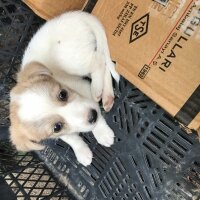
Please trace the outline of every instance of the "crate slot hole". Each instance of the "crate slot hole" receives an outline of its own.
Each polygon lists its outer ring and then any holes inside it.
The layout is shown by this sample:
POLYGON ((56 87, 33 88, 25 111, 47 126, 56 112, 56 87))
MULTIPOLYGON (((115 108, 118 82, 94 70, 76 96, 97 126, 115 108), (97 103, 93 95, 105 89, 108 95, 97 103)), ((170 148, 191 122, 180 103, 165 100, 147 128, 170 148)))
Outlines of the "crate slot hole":
POLYGON ((115 114, 113 117, 113 122, 117 123, 117 118, 115 114))
POLYGON ((144 199, 140 193, 138 191, 137 196, 138 196, 140 200, 144 200, 144 199))
POLYGON ((16 6, 12 4, 5 6, 8 12, 11 13, 15 13, 16 11, 16 6))
POLYGON ((110 160, 100 151, 98 151, 100 150, 96 148, 96 152, 95 150, 94 153, 97 159, 96 159, 99 164, 103 167, 105 167, 106 163, 110 160))
POLYGON ((56 142, 56 145, 60 147, 61 148, 65 148, 63 144, 60 142, 56 142))
POLYGON ((136 135, 137 138, 140 138, 141 136, 138 132, 136 135))
POLYGON ((137 165, 137 163, 133 156, 130 156, 131 162, 135 168, 137 165))
POLYGON ((99 188, 105 199, 106 197, 107 199, 107 194, 103 186, 102 185, 101 183, 99 186, 99 188))
POLYGON ((177 159, 172 155, 169 153, 171 152, 169 152, 165 150, 165 152, 164 150, 165 155, 169 157, 171 161, 175 162, 176 164, 179 163, 177 159))
POLYGON ((123 106, 124 104, 124 111, 127 116, 128 113, 128 107, 127 109, 128 106, 126 102, 124 102, 123 106))
POLYGON ((148 144, 144 143, 143 142, 143 146, 144 146, 151 152, 156 155, 156 151, 153 150, 148 144))
POLYGON ((128 189, 129 193, 133 193, 133 189, 131 188, 128 189))
POLYGON ((138 104, 145 103, 149 101, 148 99, 143 99, 141 100, 136 100, 135 103, 138 104))
POLYGON ((171 124, 172 122, 172 124, 177 126, 177 124, 174 120, 173 117, 172 117, 169 115, 165 113, 163 114, 165 115, 163 115, 165 119, 167 119, 171 124))
POLYGON ((193 142, 189 140, 188 136, 189 137, 188 135, 186 136, 179 132, 177 134, 186 142, 190 144, 191 145, 193 145, 193 142))
POLYGON ((166 164, 169 165, 169 162, 163 157, 161 156, 159 157, 161 161, 162 161, 166 164))
POLYGON ((153 109, 152 112, 153 115, 157 114, 157 110, 153 109))
POLYGON ((141 133, 144 133, 145 129, 146 128, 141 127, 140 130, 141 133))
POLYGON ((119 119, 120 124, 120 128, 123 129, 124 128, 122 120, 124 119, 124 116, 122 116, 122 113, 120 108, 118 109, 119 117, 120 121, 119 119))
POLYGON ((113 164, 115 168, 114 168, 118 175, 121 176, 122 175, 122 171, 118 165, 117 166, 117 162, 114 162, 113 164))
POLYGON ((171 145, 168 145, 168 148, 174 152, 175 154, 181 158, 184 158, 184 155, 181 153, 171 145))
POLYGON ((138 176, 141 183, 145 182, 144 181, 143 175, 142 175, 141 171, 137 171, 138 176))
POLYGON ((129 194, 125 194, 125 198, 129 198, 129 194))
POLYGON ((108 191, 111 191, 112 189, 112 187, 110 183, 106 177, 104 179, 104 184, 108 191))
POLYGON ((171 131, 171 132, 175 130, 167 123, 167 122, 163 120, 159 120, 160 123, 166 128, 170 131, 171 131))
POLYGON ((161 148, 152 138, 148 137, 147 136, 147 141, 151 143, 155 148, 160 149, 161 148))
POLYGON ((163 130, 159 127, 157 126, 155 126, 155 129, 162 135, 167 138, 170 136, 163 130))
POLYGON ((179 148, 183 151, 186 152, 189 150, 185 148, 187 147, 185 147, 178 142, 179 141, 173 140, 172 142, 179 148))
POLYGON ((126 121, 126 129, 129 134, 130 132, 129 122, 126 118, 125 123, 126 121))
POLYGON ((195 166, 200 167, 200 163, 199 163, 196 161, 194 161, 194 165, 197 165, 195 166))
POLYGON ((146 160, 146 163, 149 169, 150 168, 152 167, 150 159, 148 155, 145 156, 146 160))
POLYGON ((107 177, 110 183, 114 186, 116 185, 114 184, 116 184, 114 179, 113 179, 111 174, 110 173, 109 171, 107 174, 107 177))
POLYGON ((151 199, 152 197, 152 196, 148 188, 147 187, 147 186, 144 187, 146 194, 146 196, 151 199))
POLYGON ((151 133, 155 139, 156 139, 163 144, 165 144, 165 140, 163 139, 155 133, 152 131, 151 133))
POLYGON ((157 188, 158 186, 157 182, 155 178, 154 174, 152 174, 152 179, 155 187, 157 188))
POLYGON ((103 169, 102 167, 98 165, 98 162, 97 164, 95 157, 93 161, 91 164, 91 165, 95 170, 98 174, 102 174, 101 173, 103 169))
POLYGON ((147 128, 149 126, 149 122, 147 121, 145 121, 144 124, 147 128))
POLYGON ((136 94, 131 94, 126 97, 129 99, 133 99, 138 97, 140 95, 136 94))

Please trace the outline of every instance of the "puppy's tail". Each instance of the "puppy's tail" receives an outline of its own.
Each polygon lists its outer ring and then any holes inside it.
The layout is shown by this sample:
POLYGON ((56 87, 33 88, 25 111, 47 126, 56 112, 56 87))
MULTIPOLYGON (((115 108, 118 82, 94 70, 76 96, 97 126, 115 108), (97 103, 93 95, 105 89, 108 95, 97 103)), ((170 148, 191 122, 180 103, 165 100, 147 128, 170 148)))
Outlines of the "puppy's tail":
POLYGON ((106 64, 108 67, 112 76, 115 80, 118 84, 119 83, 120 77, 120 76, 116 70, 115 67, 115 65, 112 61, 108 55, 108 59, 106 60, 106 64))
POLYGON ((97 18, 94 15, 92 18, 90 14, 88 14, 88 18, 89 17, 86 23, 89 24, 93 31, 95 36, 96 36, 96 40, 97 46, 96 51, 100 53, 103 53, 105 57, 106 66, 108 67, 111 74, 116 81, 118 83, 120 79, 120 75, 117 72, 115 68, 115 64, 112 61, 110 55, 110 53, 107 40, 106 34, 104 28, 97 18))
POLYGON ((103 53, 105 57, 106 65, 109 69, 110 72, 112 76, 115 80, 118 84, 119 83, 120 77, 117 71, 116 71, 114 62, 112 62, 109 49, 107 39, 106 34, 102 25, 99 22, 100 28, 101 26, 101 31, 98 31, 98 29, 95 29, 96 33, 95 32, 97 43, 97 51, 103 52, 103 53))

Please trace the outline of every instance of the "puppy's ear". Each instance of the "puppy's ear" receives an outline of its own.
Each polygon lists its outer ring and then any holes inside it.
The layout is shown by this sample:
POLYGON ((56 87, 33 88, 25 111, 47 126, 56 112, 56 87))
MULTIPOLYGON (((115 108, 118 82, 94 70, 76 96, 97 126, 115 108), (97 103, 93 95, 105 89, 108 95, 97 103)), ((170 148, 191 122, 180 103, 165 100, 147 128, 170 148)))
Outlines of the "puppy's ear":
POLYGON ((10 129, 10 139, 13 145, 15 146, 18 151, 25 151, 40 150, 44 149, 44 146, 31 140, 26 133, 25 135, 24 132, 22 129, 14 127, 11 126, 10 129))
POLYGON ((45 147, 35 142, 33 142, 34 138, 33 140, 34 135, 29 133, 26 127, 21 123, 17 114, 18 110, 18 104, 15 103, 17 102, 12 102, 12 98, 11 97, 10 109, 10 113, 9 117, 11 122, 11 125, 9 129, 10 133, 10 139, 12 143, 16 148, 17 150, 22 151, 41 150, 45 147))
POLYGON ((20 82, 24 82, 33 78, 37 77, 48 76, 52 76, 52 74, 48 68, 42 64, 38 62, 31 62, 25 65, 23 70, 20 71, 17 75, 17 81, 20 82))

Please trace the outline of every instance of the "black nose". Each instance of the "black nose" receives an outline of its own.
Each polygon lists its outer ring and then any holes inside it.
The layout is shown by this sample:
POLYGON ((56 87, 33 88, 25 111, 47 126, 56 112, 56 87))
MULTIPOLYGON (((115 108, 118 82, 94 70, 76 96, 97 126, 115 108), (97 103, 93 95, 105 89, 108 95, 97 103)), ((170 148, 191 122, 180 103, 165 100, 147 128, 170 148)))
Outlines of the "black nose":
POLYGON ((96 110, 92 109, 91 110, 89 114, 88 121, 88 122, 92 124, 96 122, 97 120, 98 115, 96 110))

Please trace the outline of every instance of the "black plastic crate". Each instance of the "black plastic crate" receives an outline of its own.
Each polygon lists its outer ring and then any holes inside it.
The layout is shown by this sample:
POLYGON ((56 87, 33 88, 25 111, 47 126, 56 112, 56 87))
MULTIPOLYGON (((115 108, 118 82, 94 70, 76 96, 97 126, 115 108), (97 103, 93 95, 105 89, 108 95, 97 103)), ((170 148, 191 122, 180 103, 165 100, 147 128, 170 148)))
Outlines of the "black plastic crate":
POLYGON ((119 86, 115 86, 115 94, 116 96, 114 108, 108 113, 104 115, 108 123, 115 132, 115 144, 109 149, 98 144, 91 133, 81 135, 92 149, 94 156, 91 166, 85 167, 78 163, 71 148, 66 144, 60 140, 48 140, 44 142, 46 147, 43 151, 31 153, 27 153, 17 152, 10 144, 8 140, 8 133, 7 128, 9 124, 8 114, 9 92, 15 83, 15 78, 16 72, 19 67, 24 49, 33 34, 44 21, 35 15, 20 1, 0 0, 0 200, 19 199, 66 199, 70 200, 75 199, 98 200, 108 199, 113 200, 196 200, 200 199, 200 147, 197 135, 193 133, 189 135, 183 130, 182 130, 177 122, 135 87, 123 78, 121 80, 119 86))

